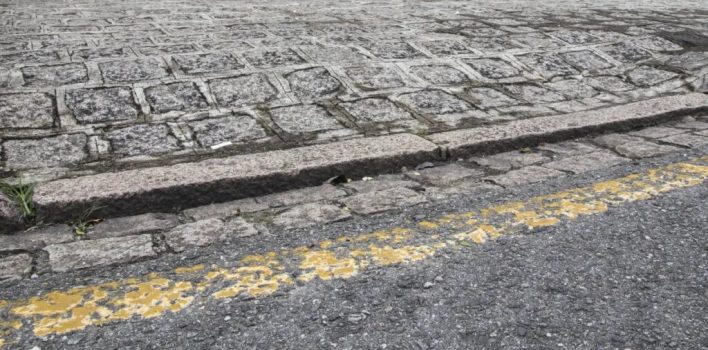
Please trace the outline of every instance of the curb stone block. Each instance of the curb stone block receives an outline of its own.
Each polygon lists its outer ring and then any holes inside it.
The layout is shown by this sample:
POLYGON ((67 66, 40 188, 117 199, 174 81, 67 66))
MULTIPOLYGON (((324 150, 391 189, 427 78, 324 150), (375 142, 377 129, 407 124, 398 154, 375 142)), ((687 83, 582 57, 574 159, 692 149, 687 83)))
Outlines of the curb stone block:
POLYGON ((4 234, 13 232, 20 229, 24 224, 20 211, 16 204, 5 196, 4 194, 0 193, 0 234, 4 234))
POLYGON ((57 272, 64 272, 88 268, 135 262, 140 260, 157 257, 157 253, 153 249, 152 236, 148 234, 143 235, 111 238, 92 240, 86 240, 63 244, 56 244, 47 246, 43 250, 48 253, 51 270, 57 272))

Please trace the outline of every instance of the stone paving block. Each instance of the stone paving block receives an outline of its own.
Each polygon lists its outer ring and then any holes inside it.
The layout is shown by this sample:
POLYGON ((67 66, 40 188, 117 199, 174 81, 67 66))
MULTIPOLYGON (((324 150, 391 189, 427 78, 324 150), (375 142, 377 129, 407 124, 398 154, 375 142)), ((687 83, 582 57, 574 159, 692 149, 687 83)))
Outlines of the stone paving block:
POLYGON ((543 151, 549 151, 561 155, 565 156, 570 155, 576 155, 589 153, 600 150, 599 148, 585 143, 573 141, 545 144, 540 145, 536 148, 543 151))
POLYGON ((463 41, 468 47, 479 50, 484 51, 491 52, 498 51, 502 51, 521 48, 519 44, 512 42, 504 37, 471 37, 463 39, 463 41))
POLYGON ((315 105, 296 105, 293 106, 271 109, 270 112, 271 117, 276 124, 287 133, 294 134, 298 134, 343 128, 342 126, 325 108, 315 105))
POLYGON ((708 129, 708 122, 697 121, 695 120, 686 120, 688 121, 683 121, 677 124, 673 125, 673 127, 678 128, 684 129, 699 130, 704 130, 708 129))
POLYGON ((246 52, 243 54, 247 61, 251 63, 254 66, 260 68, 269 68, 283 66, 288 66, 308 63, 294 51, 290 49, 268 49, 266 50, 259 50, 246 52))
POLYGON ((76 50, 71 52, 71 60, 86 60, 105 59, 124 58, 135 57, 134 53, 128 48, 110 48, 103 47, 99 48, 95 48, 83 49, 76 50))
POLYGON ((527 184, 540 182, 552 178, 563 176, 565 175, 563 172, 538 166, 531 165, 517 170, 513 170, 503 174, 494 176, 486 177, 485 180, 507 188, 519 186, 527 184))
POLYGON ((414 48, 409 44, 404 42, 388 41, 382 41, 378 42, 373 42, 363 46, 376 57, 383 59, 409 59, 422 58, 426 57, 424 54, 414 48))
POLYGON ((180 55, 172 56, 173 61, 177 64, 181 71, 187 74, 194 74, 216 72, 220 71, 237 70, 242 68, 245 66, 235 57, 229 53, 209 53, 205 54, 198 54, 180 55))
POLYGON ((262 232, 267 232, 267 229, 261 226, 257 226, 241 217, 232 217, 225 222, 226 229, 230 236, 238 238, 243 238, 253 236, 258 234, 262 232))
POLYGON ((346 198, 339 201, 354 212, 361 215, 367 215, 415 205, 427 202, 426 197, 408 188, 402 187, 395 187, 379 191, 363 193, 346 198))
POLYGON ((209 83, 211 90, 219 105, 236 107, 266 103, 273 100, 277 97, 278 92, 264 74, 250 74, 236 77, 212 80, 209 83))
POLYGON ((146 100, 149 104, 153 113, 164 113, 172 111, 191 111, 203 109, 209 107, 206 99, 195 84, 190 82, 179 82, 170 84, 152 86, 144 89, 144 93, 146 100))
POLYGON ((56 51, 27 51, 18 53, 4 55, 0 55, 0 66, 9 67, 19 64, 37 64, 56 63, 62 61, 56 51))
POLYGON ((630 132, 629 135, 639 136, 648 138, 657 139, 673 135, 685 133, 687 131, 681 129, 669 127, 659 126, 655 126, 657 127, 652 127, 646 128, 636 131, 630 132))
POLYGON ((44 227, 35 227, 30 230, 17 233, 13 235, 0 235, 0 253, 7 256, 7 253, 26 252, 33 252, 39 250, 47 245, 56 244, 60 244, 74 241, 76 236, 70 226, 65 224, 58 224, 44 227))
POLYGON ((572 79, 567 79, 546 84, 546 86, 572 99, 581 99, 593 97, 599 94, 599 92, 589 85, 583 80, 583 81, 572 79))
POLYGON ((496 89, 484 87, 478 88, 470 88, 465 90, 466 94, 471 97, 475 104, 484 108, 506 106, 518 104, 521 102, 510 97, 496 89))
POLYGON ((284 77, 288 80, 291 89, 298 98, 303 101, 310 101, 326 99, 333 97, 339 92, 342 87, 341 83, 336 79, 324 68, 312 68, 308 69, 300 70, 288 74, 284 77))
POLYGON ((49 264, 52 271, 59 272, 65 272, 95 267, 99 267, 127 263, 131 263, 136 261, 154 258, 158 254, 152 249, 153 244, 151 235, 147 234, 143 235, 79 241, 70 243, 50 245, 44 248, 49 257, 49 264))
POLYGON ((20 279, 28 276, 32 269, 32 257, 28 254, 18 254, 0 258, 0 283, 4 282, 4 281, 20 279))
POLYGON ((12 169, 24 169, 59 166, 66 166, 72 164, 78 163, 85 160, 87 156, 86 149, 86 136, 83 134, 65 134, 53 137, 47 137, 39 139, 27 139, 7 140, 2 143, 5 162, 5 167, 12 169))
POLYGON ((439 85, 457 85, 469 83, 470 79, 461 71, 450 66, 444 65, 423 65, 419 66, 414 66, 410 67, 410 72, 429 83, 439 85))
POLYGON ((556 55, 550 54, 539 54, 533 53, 520 56, 516 56, 520 61, 529 66, 546 78, 550 78, 555 76, 572 75, 580 73, 575 68, 562 60, 561 58, 556 55))
POLYGON ((79 123, 84 124, 109 122, 134 119, 138 118, 139 110, 134 101, 131 89, 127 87, 111 87, 109 88, 99 88, 71 90, 66 92, 65 99, 67 106, 79 123))
POLYGON ((563 59, 563 60, 579 69, 584 70, 594 71, 612 67, 613 65, 609 62, 603 58, 593 52, 589 50, 580 50, 582 51, 577 51, 561 53, 557 55, 563 59))
POLYGON ((164 233, 164 238, 167 245, 175 252, 182 252, 188 249, 198 247, 204 247, 224 240, 228 237, 229 233, 223 221, 219 219, 212 218, 180 225, 167 232, 164 233))
POLYGON ((388 100, 383 98, 368 98, 340 104, 358 123, 366 124, 373 123, 382 123, 393 122, 403 120, 414 120, 410 113, 388 100))
POLYGON ((266 133, 262 126, 253 118, 247 115, 236 115, 224 117, 206 119, 189 123, 195 138, 203 147, 208 147, 220 144, 226 142, 233 142, 237 143, 260 139, 267 137, 266 133))
POLYGON ((635 142, 640 142, 643 140, 642 138, 625 134, 607 134, 600 136, 596 137, 593 141, 600 146, 612 148, 628 143, 635 142))
POLYGON ((600 42, 602 40, 586 32, 581 31, 569 30, 560 30, 558 31, 554 31, 549 34, 557 38, 562 40, 567 43, 574 45, 588 44, 600 42))
POLYGON ((126 61, 117 61, 103 62, 98 65, 106 82, 129 82, 164 78, 170 75, 166 66, 162 60, 155 58, 126 61))
POLYGON ((416 92, 403 94, 398 97, 400 101, 419 112, 427 114, 442 114, 459 113, 467 111, 472 108, 467 102, 445 92, 438 90, 422 90, 416 92))
POLYGON ((539 86, 526 84, 515 84, 513 85, 507 85, 506 88, 512 93, 516 95, 520 98, 532 104, 557 102, 565 99, 565 97, 560 94, 539 86))
POLYGON ((266 204, 257 202, 252 198, 247 198, 238 200, 221 203, 216 203, 184 210, 183 214, 187 217, 193 220, 198 221, 213 218, 221 218, 223 219, 239 215, 243 213, 252 213, 268 209, 270 207, 266 204))
POLYGON ((423 181, 436 186, 447 186, 464 179, 473 178, 479 178, 483 176, 485 172, 475 169, 467 168, 458 164, 453 164, 423 169, 406 173, 406 175, 417 181, 423 181))
POLYGON ((316 62, 325 63, 334 63, 338 64, 347 63, 354 63, 370 61, 370 59, 354 48, 343 46, 303 46, 299 48, 316 62))
POLYGON ((492 58, 479 58, 477 59, 464 59, 463 62, 469 65, 483 76, 490 79, 499 79, 515 77, 521 74, 519 70, 507 62, 500 59, 492 58))
POLYGON ((25 67, 21 69, 24 81, 27 86, 37 87, 52 86, 57 86, 80 83, 84 83, 88 81, 88 74, 84 64, 72 63, 71 64, 47 66, 35 66, 25 67))
POLYGON ((456 55, 467 54, 473 54, 474 52, 460 42, 454 40, 440 39, 441 40, 420 41, 416 43, 424 48, 434 55, 439 57, 443 57, 456 55))
POLYGON ((354 181, 343 184, 344 187, 354 190, 359 193, 373 192, 380 191, 396 187, 399 187, 413 189, 419 189, 423 187, 420 183, 408 179, 402 175, 394 174, 387 174, 385 175, 380 175, 371 179, 366 181, 364 180, 354 181))
POLYGON ((148 213, 134 216, 111 218, 90 227, 88 235, 91 239, 97 239, 128 236, 142 234, 155 233, 170 229, 180 224, 179 219, 177 215, 164 213, 148 213))
POLYGON ((526 47, 534 49, 542 48, 546 49, 557 48, 565 45, 565 43, 552 38, 542 33, 534 32, 536 33, 526 33, 517 35, 513 35, 508 37, 526 47))
POLYGON ((226 51, 235 50, 242 51, 249 50, 254 48, 254 46, 248 43, 241 41, 227 41, 225 42, 204 42, 199 44, 206 50, 209 51, 226 51))
POLYGON ((360 67, 350 67, 344 69, 348 77, 355 83, 356 87, 362 90, 373 90, 395 88, 405 86, 405 83, 399 72, 392 67, 386 66, 364 66, 360 67))
POLYGON ((488 167, 495 170, 502 171, 507 171, 550 161, 551 159, 539 153, 528 153, 517 151, 513 151, 509 152, 501 153, 485 157, 474 157, 469 160, 481 166, 488 167))
POLYGON ((633 63, 651 58, 652 57, 651 53, 630 43, 626 42, 622 42, 600 47, 600 50, 607 54, 616 60, 625 63, 633 63))
POLYGON ((586 154, 567 157, 562 159, 547 163, 543 166, 553 169, 560 170, 578 174, 594 170, 606 168, 629 161, 627 158, 620 157, 609 151, 604 151, 604 150, 586 154))
POLYGON ((167 54, 181 54, 194 52, 198 51, 194 45, 190 44, 179 44, 175 45, 170 45, 148 46, 141 47, 135 48, 139 53, 146 56, 155 56, 167 54))
POLYGON ((632 82, 636 85, 646 87, 655 85, 677 77, 679 75, 675 73, 646 66, 641 66, 629 72, 627 75, 632 82))
POLYGON ((0 128, 48 128, 53 126, 56 115, 54 96, 42 93, 24 93, 22 94, 14 94, 0 95, 0 128))
POLYGON ((286 206, 290 206, 307 202, 329 201, 346 196, 347 193, 342 189, 328 184, 324 185, 294 190, 259 197, 256 199, 258 203, 264 204, 274 208, 286 206))
POLYGON ((306 227, 319 224, 323 224, 345 220, 351 218, 351 214, 347 211, 335 205, 324 203, 307 203, 296 206, 277 215, 273 219, 273 224, 288 229, 306 227))
POLYGON ((653 157, 677 151, 681 149, 674 147, 665 145, 661 145, 651 142, 642 140, 640 141, 625 143, 614 148, 620 155, 631 158, 642 158, 653 157))
POLYGON ((587 79, 588 83, 589 84, 597 88, 612 92, 623 92, 630 91, 636 89, 636 87, 626 81, 614 76, 601 76, 587 79))
POLYGON ((165 153, 175 151, 181 148, 176 138, 170 134, 170 130, 167 126, 159 124, 141 124, 113 130, 105 133, 105 138, 110 142, 113 153, 127 156, 148 155, 165 153))
POLYGON ((690 52, 685 52, 679 55, 674 55, 670 56, 666 62, 669 65, 681 68, 685 70, 696 70, 700 68, 708 65, 708 52, 688 51, 690 52))
MULTIPOLYGON (((2 193, 0 193, 0 235, 5 234, 11 233, 15 231, 20 229, 24 224, 24 220, 22 219, 22 215, 19 209, 17 204, 9 199, 2 193)), ((0 248, 1 253, 3 248, 0 248)), ((0 243, 4 243, 1 241, 0 239, 0 243)))
POLYGON ((678 145, 690 148, 694 148, 708 144, 708 136, 705 131, 703 134, 686 134, 674 135, 659 139, 661 141, 667 143, 678 145))

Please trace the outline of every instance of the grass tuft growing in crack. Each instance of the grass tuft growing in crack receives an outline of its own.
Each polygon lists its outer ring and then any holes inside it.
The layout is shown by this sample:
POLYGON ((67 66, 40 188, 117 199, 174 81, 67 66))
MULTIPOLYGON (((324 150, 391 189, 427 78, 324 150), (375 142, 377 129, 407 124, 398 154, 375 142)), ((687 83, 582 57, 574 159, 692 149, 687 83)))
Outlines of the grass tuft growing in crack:
POLYGON ((99 223, 103 221, 102 219, 93 219, 91 218, 94 212, 104 207, 101 206, 97 206, 93 204, 81 213, 81 215, 71 222, 69 224, 72 228, 77 236, 82 237, 87 233, 90 227, 99 223))
POLYGON ((34 193, 34 184, 24 184, 21 182, 15 186, 4 181, 0 181, 0 191, 11 200, 15 202, 18 206, 20 208, 21 214, 24 220, 29 223, 33 222, 36 214, 32 198, 34 193))

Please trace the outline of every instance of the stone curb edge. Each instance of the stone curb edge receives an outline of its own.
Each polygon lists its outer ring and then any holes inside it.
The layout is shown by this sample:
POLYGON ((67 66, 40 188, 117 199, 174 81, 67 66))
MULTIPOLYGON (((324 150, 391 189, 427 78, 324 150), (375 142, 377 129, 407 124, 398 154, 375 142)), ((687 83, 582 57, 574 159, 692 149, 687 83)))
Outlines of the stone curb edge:
POLYGON ((708 110, 708 95, 693 93, 658 98, 596 110, 514 121, 499 125, 452 131, 429 135, 425 139, 409 133, 355 139, 289 149, 211 159, 196 162, 84 176, 41 183, 36 186, 34 198, 39 217, 46 221, 60 221, 70 219, 90 208, 97 208, 95 214, 110 217, 162 211, 168 212, 191 207, 262 195, 308 186, 318 185, 335 176, 342 175, 352 177, 397 171, 404 166, 414 166, 425 161, 480 154, 501 152, 514 148, 534 146, 542 142, 555 142, 577 137, 588 133, 612 131, 653 124, 690 113, 708 110))

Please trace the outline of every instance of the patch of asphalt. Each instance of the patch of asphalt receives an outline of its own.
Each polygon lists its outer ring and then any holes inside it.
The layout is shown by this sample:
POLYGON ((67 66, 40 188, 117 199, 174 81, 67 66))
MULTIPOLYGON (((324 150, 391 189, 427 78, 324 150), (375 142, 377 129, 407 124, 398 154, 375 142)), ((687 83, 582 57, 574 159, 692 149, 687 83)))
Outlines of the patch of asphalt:
MULTIPOLYGON (((380 348, 384 344, 393 349, 520 348, 530 347, 559 348, 693 348, 708 347, 708 340, 700 337, 707 323, 706 290, 708 260, 704 228, 708 223, 708 191, 705 184, 650 200, 614 208, 607 213, 588 217, 524 236, 505 237, 482 246, 439 256, 414 265, 369 270, 350 280, 311 283, 261 299, 233 301, 199 301, 180 313, 159 318, 111 324, 41 341, 25 333, 21 347, 60 348, 245 348, 272 349, 307 348, 380 348)), ((361 233, 404 223, 422 215, 432 217, 445 213, 482 208, 497 203, 578 186, 706 154, 708 147, 577 176, 569 176, 532 186, 482 193, 478 197, 433 204, 331 225, 264 235, 134 265, 44 276, 0 289, 0 298, 13 299, 31 296, 41 291, 112 280, 153 272, 170 277, 175 267, 200 263, 227 266, 245 254, 310 243, 345 234, 361 233)))

